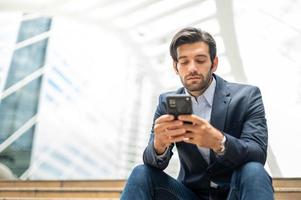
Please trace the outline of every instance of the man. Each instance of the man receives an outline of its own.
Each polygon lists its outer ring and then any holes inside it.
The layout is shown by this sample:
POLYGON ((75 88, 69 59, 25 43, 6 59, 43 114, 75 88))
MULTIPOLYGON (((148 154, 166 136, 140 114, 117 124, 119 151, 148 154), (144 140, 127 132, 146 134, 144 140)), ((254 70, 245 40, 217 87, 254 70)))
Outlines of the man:
POLYGON ((143 154, 144 165, 137 166, 132 172, 124 189, 121 199, 139 200, 148 199, 158 199, 167 200, 171 199, 192 200, 223 200, 227 199, 252 200, 268 200, 273 199, 273 191, 271 179, 264 168, 267 154, 267 128, 264 108, 260 91, 257 87, 227 82, 214 73, 218 66, 218 58, 216 54, 216 44, 212 36, 207 32, 194 28, 185 28, 176 33, 170 45, 170 53, 173 60, 173 66, 175 71, 179 76, 184 87, 174 92, 165 93, 160 95, 159 102, 154 118, 154 123, 148 145, 143 154), (186 94, 192 96, 193 108, 193 115, 180 115, 176 120, 174 116, 166 114, 166 97, 173 94, 186 94), (181 166, 178 178, 174 179, 163 172, 168 165, 174 144, 177 148, 181 166))

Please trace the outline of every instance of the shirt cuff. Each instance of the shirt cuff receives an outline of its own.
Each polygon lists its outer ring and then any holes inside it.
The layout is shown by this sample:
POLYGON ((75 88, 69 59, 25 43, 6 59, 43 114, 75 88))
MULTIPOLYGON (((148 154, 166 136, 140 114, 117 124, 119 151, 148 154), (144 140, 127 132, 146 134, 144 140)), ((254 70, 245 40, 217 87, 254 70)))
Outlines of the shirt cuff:
POLYGON ((166 157, 168 152, 169 147, 168 149, 167 147, 163 154, 159 154, 161 155, 156 154, 156 156, 158 159, 162 159, 166 157))

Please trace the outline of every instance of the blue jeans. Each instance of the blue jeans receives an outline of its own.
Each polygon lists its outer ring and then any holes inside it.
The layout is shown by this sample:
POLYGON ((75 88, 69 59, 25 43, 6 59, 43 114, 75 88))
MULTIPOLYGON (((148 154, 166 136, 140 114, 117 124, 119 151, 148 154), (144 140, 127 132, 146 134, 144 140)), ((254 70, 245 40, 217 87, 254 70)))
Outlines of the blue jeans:
POLYGON ((210 190, 204 193, 196 193, 175 179, 171 177, 162 171, 153 167, 145 165, 140 165, 134 168, 129 178, 121 196, 121 200, 151 200, 155 199, 162 200, 232 200, 273 200, 273 188, 271 179, 265 170, 262 164, 255 162, 248 162, 233 173, 230 185, 230 189, 226 191, 219 191, 215 189, 210 190))

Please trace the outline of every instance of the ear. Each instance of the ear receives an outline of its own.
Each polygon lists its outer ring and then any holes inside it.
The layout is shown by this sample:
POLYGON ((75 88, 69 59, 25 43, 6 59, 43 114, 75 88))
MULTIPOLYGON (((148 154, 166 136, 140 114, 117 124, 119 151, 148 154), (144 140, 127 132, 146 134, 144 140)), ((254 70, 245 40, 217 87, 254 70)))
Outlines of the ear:
POLYGON ((217 70, 218 64, 218 57, 216 56, 213 61, 212 68, 212 72, 215 72, 217 70))
POLYGON ((177 75, 179 74, 177 67, 177 62, 175 61, 173 61, 173 67, 177 75))

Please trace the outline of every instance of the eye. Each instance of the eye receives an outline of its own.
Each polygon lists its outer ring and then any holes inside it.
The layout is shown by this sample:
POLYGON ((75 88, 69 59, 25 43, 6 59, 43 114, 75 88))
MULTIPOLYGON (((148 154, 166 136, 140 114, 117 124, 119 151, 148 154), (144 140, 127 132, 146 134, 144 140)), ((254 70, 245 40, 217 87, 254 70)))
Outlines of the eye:
POLYGON ((185 65, 189 63, 190 62, 186 60, 182 60, 178 62, 182 65, 185 65))
POLYGON ((201 64, 205 63, 206 60, 197 60, 195 61, 199 64, 201 64))

